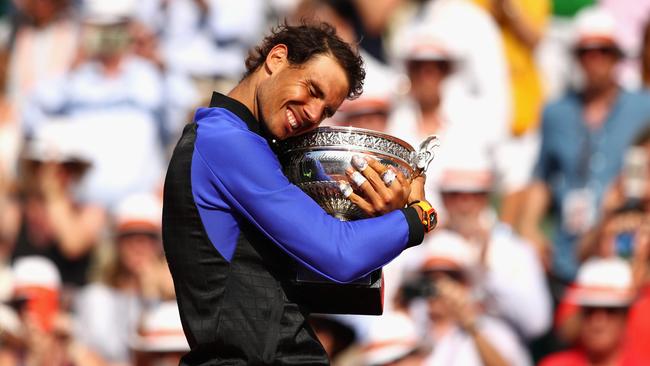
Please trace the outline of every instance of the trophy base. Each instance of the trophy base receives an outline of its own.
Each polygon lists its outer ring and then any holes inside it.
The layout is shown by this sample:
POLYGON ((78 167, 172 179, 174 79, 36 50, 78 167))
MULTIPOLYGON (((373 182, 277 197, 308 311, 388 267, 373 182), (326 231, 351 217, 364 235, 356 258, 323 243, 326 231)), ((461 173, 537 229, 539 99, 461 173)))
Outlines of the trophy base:
POLYGON ((307 274, 305 270, 298 273, 295 280, 291 281, 293 297, 311 313, 342 314, 375 315, 381 315, 383 311, 383 283, 382 270, 379 269, 364 277, 349 284, 338 284, 311 273, 307 274))

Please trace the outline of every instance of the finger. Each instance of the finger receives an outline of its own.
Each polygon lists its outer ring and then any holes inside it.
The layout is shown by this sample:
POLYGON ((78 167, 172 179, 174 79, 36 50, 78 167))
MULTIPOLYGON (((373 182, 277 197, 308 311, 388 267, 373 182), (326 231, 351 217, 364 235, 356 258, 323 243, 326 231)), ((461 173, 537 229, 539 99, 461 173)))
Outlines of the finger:
POLYGON ((411 182, 410 187, 410 195, 408 200, 409 202, 417 200, 424 200, 425 198, 424 185, 425 187, 426 176, 423 174, 416 176, 411 182))
POLYGON ((410 184, 403 174, 400 170, 392 166, 388 167, 396 174, 396 178, 399 184, 394 186, 397 193, 401 192, 401 196, 405 202, 407 201, 411 191, 410 184))
POLYGON ((382 188, 386 188, 380 176, 386 169, 382 164, 378 163, 375 159, 371 158, 364 158, 358 155, 354 155, 352 159, 352 165, 359 171, 368 179, 375 190, 380 191, 378 190, 382 188), (367 169, 370 167, 372 169, 367 169))
POLYGON ((365 177, 361 173, 351 168, 346 169, 346 173, 355 184, 357 186, 358 190, 362 192, 365 197, 370 200, 375 207, 381 209, 382 199, 365 177))
POLYGON ((371 204, 362 197, 354 192, 347 198, 355 204, 367 215, 371 217, 375 216, 379 213, 372 204, 371 204))
MULTIPOLYGON (((363 172, 370 182, 377 193, 379 194, 386 205, 390 205, 395 195, 395 193, 388 188, 386 183, 382 177, 385 173, 389 171, 387 167, 376 160, 372 158, 365 158, 368 164, 371 169, 367 169, 363 172)), ((393 180, 390 181, 391 184, 392 186, 393 180)))

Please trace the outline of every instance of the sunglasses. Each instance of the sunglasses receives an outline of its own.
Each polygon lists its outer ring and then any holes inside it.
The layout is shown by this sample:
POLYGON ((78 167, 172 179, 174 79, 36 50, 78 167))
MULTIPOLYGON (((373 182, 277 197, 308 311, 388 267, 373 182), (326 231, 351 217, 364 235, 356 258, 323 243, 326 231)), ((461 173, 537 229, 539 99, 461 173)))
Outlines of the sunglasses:
POLYGON ((463 271, 453 270, 428 270, 423 273, 426 277, 434 279, 440 276, 444 276, 456 282, 464 284, 468 283, 468 279, 463 271))
POLYGON ((410 60, 407 64, 408 71, 412 73, 420 71, 428 67, 433 66, 437 68, 441 72, 444 74, 447 74, 451 72, 453 68, 453 64, 451 61, 441 60, 428 60, 424 61, 416 60, 410 60))
POLYGON ((612 316, 613 315, 623 315, 627 313, 628 309, 627 307, 615 307, 593 306, 586 306, 582 307, 583 314, 587 317, 593 316, 593 315, 599 312, 604 312, 608 315, 612 316))
POLYGON ((620 57, 620 52, 617 48, 613 47, 586 47, 584 48, 579 48, 575 49, 575 55, 579 58, 583 57, 590 54, 595 55, 605 56, 612 57, 620 57))

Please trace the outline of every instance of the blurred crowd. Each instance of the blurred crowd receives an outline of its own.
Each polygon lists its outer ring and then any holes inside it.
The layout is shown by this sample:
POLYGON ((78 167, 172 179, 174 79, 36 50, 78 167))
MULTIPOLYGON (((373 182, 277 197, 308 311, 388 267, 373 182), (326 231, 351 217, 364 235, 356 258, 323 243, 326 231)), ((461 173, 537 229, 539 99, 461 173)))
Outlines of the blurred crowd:
POLYGON ((0 2, 0 365, 61 366, 66 365, 175 365, 189 347, 183 335, 170 274, 161 248, 161 191, 167 161, 184 125, 192 119, 195 108, 207 105, 213 90, 226 93, 242 78, 246 53, 278 22, 328 22, 363 55, 367 74, 362 96, 346 102, 324 125, 352 126, 386 132, 415 146, 433 133, 441 140, 427 177, 427 195, 439 212, 440 228, 384 268, 384 316, 314 315, 310 321, 335 365, 603 365, 650 365, 650 65, 650 0, 5 0, 0 2))

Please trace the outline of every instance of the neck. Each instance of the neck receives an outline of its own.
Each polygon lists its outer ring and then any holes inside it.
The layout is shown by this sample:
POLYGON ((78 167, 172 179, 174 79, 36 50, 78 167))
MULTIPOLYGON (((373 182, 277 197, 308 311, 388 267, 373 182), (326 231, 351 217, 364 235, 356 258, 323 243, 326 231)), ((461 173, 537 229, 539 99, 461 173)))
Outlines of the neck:
POLYGON ((258 81, 257 72, 243 79, 237 86, 228 93, 228 96, 240 102, 246 106, 257 120, 260 121, 259 111, 257 107, 257 89, 258 81))
POLYGON ((104 74, 109 77, 114 77, 119 75, 123 58, 122 55, 111 55, 109 56, 104 56, 99 58, 100 62, 103 67, 104 74))
POLYGON ((592 85, 586 88, 584 92, 584 99, 586 104, 608 102, 612 100, 616 96, 618 92, 618 88, 615 82, 609 82, 602 85, 592 85))
POLYGON ((421 119, 420 124, 420 129, 422 133, 426 135, 430 134, 435 133, 439 130, 440 126, 439 105, 440 104, 439 99, 435 99, 437 100, 433 103, 425 105, 420 104, 421 119))

